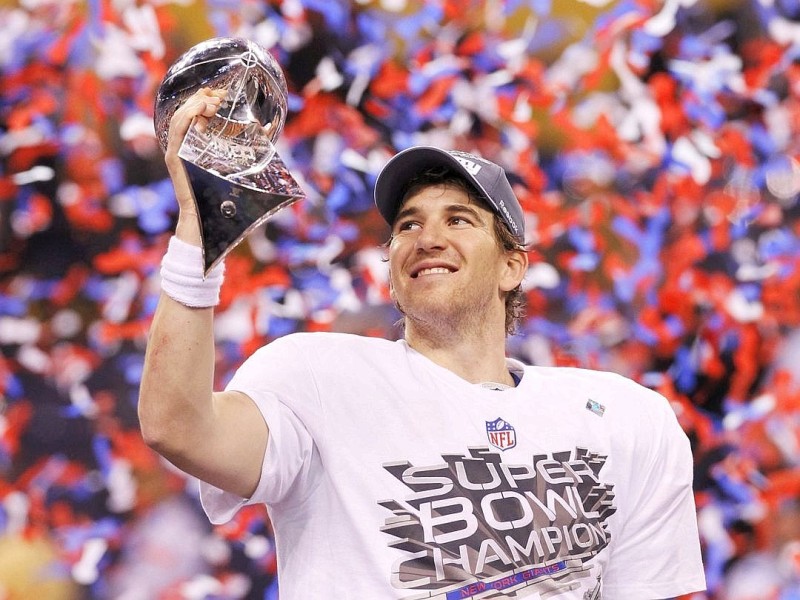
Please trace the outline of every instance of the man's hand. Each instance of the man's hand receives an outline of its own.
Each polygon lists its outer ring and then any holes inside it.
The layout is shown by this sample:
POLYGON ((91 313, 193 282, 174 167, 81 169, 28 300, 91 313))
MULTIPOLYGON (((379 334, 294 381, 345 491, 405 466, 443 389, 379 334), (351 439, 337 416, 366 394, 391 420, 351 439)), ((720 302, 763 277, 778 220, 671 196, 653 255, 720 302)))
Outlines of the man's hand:
POLYGON ((213 90, 209 88, 202 88, 191 96, 175 111, 170 123, 165 160, 174 188, 180 211, 176 234, 182 240, 200 246, 201 242, 199 223, 189 181, 183 164, 178 154, 181 144, 189 129, 193 125, 204 131, 209 121, 217 112, 222 101, 227 95, 227 90, 213 90))

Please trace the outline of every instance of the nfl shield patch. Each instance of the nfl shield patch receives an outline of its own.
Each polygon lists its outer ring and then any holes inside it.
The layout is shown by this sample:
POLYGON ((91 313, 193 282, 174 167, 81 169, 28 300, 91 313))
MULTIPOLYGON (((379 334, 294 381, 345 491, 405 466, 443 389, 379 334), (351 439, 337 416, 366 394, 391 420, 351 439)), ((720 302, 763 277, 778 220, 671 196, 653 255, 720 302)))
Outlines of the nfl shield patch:
POLYGON ((586 405, 586 409, 601 417, 604 415, 605 409, 604 405, 589 398, 586 405))
POLYGON ((516 444, 516 435, 514 427, 509 423, 500 418, 498 418, 493 421, 486 421, 486 428, 488 439, 491 445, 501 450, 513 448, 516 444))

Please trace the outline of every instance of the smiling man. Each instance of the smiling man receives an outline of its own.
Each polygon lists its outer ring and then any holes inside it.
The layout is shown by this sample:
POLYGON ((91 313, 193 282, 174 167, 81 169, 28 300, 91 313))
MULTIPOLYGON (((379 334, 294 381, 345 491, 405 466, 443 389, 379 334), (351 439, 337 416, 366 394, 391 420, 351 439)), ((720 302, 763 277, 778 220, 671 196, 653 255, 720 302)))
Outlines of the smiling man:
POLYGON ((417 147, 398 154, 383 170, 376 183, 376 205, 393 230, 389 247, 390 282, 394 300, 404 316, 405 338, 409 345, 472 383, 491 381, 511 385, 514 381, 505 361, 505 339, 507 331, 514 328, 519 311, 506 314, 519 306, 519 286, 528 265, 527 254, 523 246, 524 235, 522 210, 502 169, 493 163, 472 155, 426 147, 417 147))
POLYGON ((191 122, 203 123, 216 112, 219 98, 203 89, 174 113, 166 158, 180 206, 178 226, 162 265, 163 290, 152 326, 141 387, 139 410, 144 439, 174 464, 200 479, 202 504, 213 523, 225 522, 245 503, 266 504, 276 533, 281 599, 486 598, 649 600, 686 594, 704 587, 692 489, 692 461, 688 441, 664 397, 617 375, 586 370, 527 366, 505 356, 505 341, 520 316, 521 283, 527 268, 523 212, 503 169, 480 156, 428 147, 408 148, 389 161, 376 180, 375 205, 392 228, 387 258, 393 297, 403 316, 405 339, 394 341, 331 333, 297 333, 272 341, 246 360, 223 391, 212 390, 214 356, 213 313, 223 273, 203 274, 199 229, 188 182, 176 151, 191 122))

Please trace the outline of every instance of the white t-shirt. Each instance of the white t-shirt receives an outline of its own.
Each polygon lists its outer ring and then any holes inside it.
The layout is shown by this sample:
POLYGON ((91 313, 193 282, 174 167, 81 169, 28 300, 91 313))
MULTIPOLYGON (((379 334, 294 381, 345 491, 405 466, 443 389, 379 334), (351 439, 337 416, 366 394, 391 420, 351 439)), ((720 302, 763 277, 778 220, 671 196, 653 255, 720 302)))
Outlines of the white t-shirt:
POLYGON ((688 441, 665 398, 619 375, 578 369, 529 367, 509 360, 510 368, 524 373, 518 386, 501 392, 471 384, 410 348, 406 343, 343 334, 309 333, 288 335, 259 350, 236 372, 227 389, 245 392, 258 406, 271 430, 260 482, 252 498, 245 500, 201 483, 201 500, 212 523, 226 522, 245 503, 266 503, 275 529, 281 599, 487 598, 643 600, 670 597, 705 588, 692 490, 692 459, 688 441))

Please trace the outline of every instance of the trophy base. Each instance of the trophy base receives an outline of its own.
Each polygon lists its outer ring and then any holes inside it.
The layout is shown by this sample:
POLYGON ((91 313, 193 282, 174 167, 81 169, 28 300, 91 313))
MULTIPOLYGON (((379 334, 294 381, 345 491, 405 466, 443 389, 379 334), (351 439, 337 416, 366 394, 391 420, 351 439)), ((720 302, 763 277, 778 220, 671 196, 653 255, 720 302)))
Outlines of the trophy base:
POLYGON ((278 211, 305 197, 301 189, 279 157, 275 155, 265 169, 257 173, 238 177, 225 177, 200 167, 186 159, 182 159, 192 190, 200 224, 204 265, 204 271, 206 275, 253 230, 278 211))

